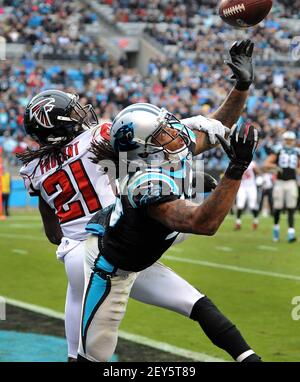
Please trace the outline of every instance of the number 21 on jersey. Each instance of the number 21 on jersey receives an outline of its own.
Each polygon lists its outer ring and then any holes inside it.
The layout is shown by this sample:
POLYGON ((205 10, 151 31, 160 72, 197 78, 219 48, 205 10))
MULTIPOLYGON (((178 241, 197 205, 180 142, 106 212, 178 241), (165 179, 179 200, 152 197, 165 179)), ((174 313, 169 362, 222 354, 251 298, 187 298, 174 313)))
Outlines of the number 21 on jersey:
POLYGON ((43 187, 48 196, 55 194, 59 190, 58 186, 60 187, 61 191, 55 198, 53 202, 57 212, 56 212, 61 224, 83 217, 85 214, 82 202, 83 201, 77 200, 71 202, 71 200, 77 193, 75 187, 77 187, 88 210, 91 214, 101 209, 101 205, 95 189, 90 181, 82 162, 80 158, 69 165, 74 180, 74 184, 68 174, 63 168, 50 175, 43 183, 43 187))

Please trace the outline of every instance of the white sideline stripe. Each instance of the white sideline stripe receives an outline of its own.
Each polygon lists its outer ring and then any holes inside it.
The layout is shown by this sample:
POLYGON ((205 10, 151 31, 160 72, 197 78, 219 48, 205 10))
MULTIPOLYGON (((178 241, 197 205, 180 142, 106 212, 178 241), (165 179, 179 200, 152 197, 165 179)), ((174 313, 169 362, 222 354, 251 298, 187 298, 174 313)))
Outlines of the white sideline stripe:
POLYGON ((249 233, 245 233, 238 231, 240 232, 222 232, 216 233, 216 237, 225 237, 232 236, 237 237, 237 235, 242 234, 243 237, 252 238, 254 237, 253 234, 249 233))
POLYGON ((233 250, 232 248, 228 247, 221 246, 217 246, 214 248, 220 251, 227 252, 232 252, 233 250))
MULTIPOLYGON (((163 258, 179 262, 194 264, 199 265, 216 268, 230 270, 234 271, 268 276, 278 278, 300 281, 300 276, 285 274, 260 270, 252 269, 236 266, 227 265, 223 264, 210 262, 206 261, 195 260, 187 258, 182 258, 166 255, 163 258)), ((0 237, 8 238, 21 239, 25 239, 37 241, 46 241, 46 238, 38 238, 34 236, 28 235, 22 235, 8 234, 4 234, 0 233, 0 237)))
POLYGON ((12 299, 4 296, 0 296, 5 299, 6 303, 10 304, 10 305, 28 310, 37 313, 45 315, 49 317, 55 318, 63 320, 65 316, 64 313, 58 312, 54 310, 47 308, 27 303, 18 300, 12 299))
MULTIPOLYGON (((204 353, 200 353, 181 348, 162 342, 151 339, 150 338, 134 334, 124 331, 119 331, 119 337, 129 341, 144 345, 163 351, 179 356, 181 356, 192 359, 196 361, 203 362, 228 362, 223 359, 210 356, 204 353)), ((54 310, 31 304, 20 301, 2 296, 8 304, 13 306, 21 308, 50 317, 59 319, 64 320, 65 316, 63 313, 54 310)))
POLYGON ((182 258, 166 255, 161 259, 165 259, 179 262, 192 264, 209 267, 229 270, 233 271, 260 275, 273 277, 278 278, 293 280, 300 281, 300 276, 285 274, 278 273, 253 269, 245 268, 237 266, 227 265, 223 264, 204 261, 199 260, 195 260, 187 258, 182 258))
MULTIPOLYGON (((175 261, 211 267, 215 268, 224 269, 252 274, 264 275, 267 276, 286 279, 300 281, 300 276, 279 273, 252 269, 236 266, 227 265, 223 264, 210 262, 206 261, 195 260, 187 258, 182 258, 166 255, 163 258, 175 261)), ((4 234, 0 233, 0 237, 8 238, 21 239, 25 239, 37 241, 46 241, 46 238, 38 238, 34 236, 28 235, 22 235, 8 234, 4 234)))
POLYGON ((183 252, 183 250, 184 249, 175 247, 171 247, 167 250, 180 253, 181 252, 183 252))
POLYGON ((22 254, 28 254, 28 251, 20 249, 13 249, 12 251, 13 253, 22 254))
POLYGON ((41 218, 39 216, 29 215, 28 216, 24 215, 24 216, 22 215, 18 216, 13 216, 8 219, 12 221, 15 220, 25 220, 29 221, 36 220, 40 220, 41 222, 41 218))
POLYGON ((127 340, 143 345, 146 345, 156 349, 188 358, 192 359, 196 361, 207 362, 227 362, 223 359, 213 357, 203 353, 194 352, 189 350, 180 348, 166 343, 157 341, 143 336, 137 335, 122 331, 119 331, 120 337, 127 340))
POLYGON ((35 236, 29 235, 10 234, 8 234, 10 233, 0 233, 0 237, 5 238, 13 238, 14 240, 23 239, 35 241, 39 241, 44 242, 46 241, 46 237, 40 237, 40 238, 35 236))
POLYGON ((10 224, 6 227, 13 228, 18 228, 22 229, 27 228, 42 227, 42 223, 32 223, 30 224, 26 223, 22 224, 14 223, 12 224, 10 224))
POLYGON ((258 249, 270 251, 278 251, 278 248, 273 247, 269 246, 261 245, 257 247, 258 249))

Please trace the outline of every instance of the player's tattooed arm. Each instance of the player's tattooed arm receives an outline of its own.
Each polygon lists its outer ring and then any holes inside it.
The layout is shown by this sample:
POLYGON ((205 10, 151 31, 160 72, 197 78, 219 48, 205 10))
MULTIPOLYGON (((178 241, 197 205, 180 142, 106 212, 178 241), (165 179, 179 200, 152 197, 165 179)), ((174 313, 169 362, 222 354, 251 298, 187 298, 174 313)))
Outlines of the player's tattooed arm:
POLYGON ((234 88, 230 93, 227 98, 217 111, 211 117, 221 121, 225 126, 230 128, 237 122, 243 110, 248 94, 248 90, 254 79, 254 70, 252 61, 252 57, 254 48, 254 43, 248 39, 249 40, 236 41, 232 46, 229 52, 230 56, 230 60, 225 60, 225 62, 230 68, 233 74, 231 78, 237 80, 234 88))
POLYGON ((59 245, 63 236, 59 223, 58 219, 53 210, 44 200, 42 197, 39 197, 39 209, 42 219, 44 227, 45 233, 49 241, 53 244, 59 245))
POLYGON ((229 95, 223 103, 210 117, 218 120, 222 122, 222 124, 230 128, 237 122, 241 115, 243 111, 249 92, 250 91, 240 91, 235 88, 233 88, 229 95))
POLYGON ((219 143, 214 145, 210 143, 208 136, 206 133, 199 131, 194 131, 194 133, 196 136, 196 145, 194 153, 194 155, 198 155, 213 148, 218 146, 219 144, 219 143))
POLYGON ((177 200, 148 207, 148 213, 150 217, 158 221, 170 229, 176 231, 186 233, 194 233, 194 234, 211 236, 215 234, 233 205, 237 193, 240 185, 240 180, 229 179, 225 175, 217 187, 210 196, 206 199, 202 205, 198 206, 191 202, 183 200, 177 200))
POLYGON ((258 130, 251 125, 245 124, 235 127, 228 142, 221 136, 217 134, 217 137, 220 142, 230 161, 224 176, 219 184, 209 197, 199 206, 188 203, 182 200, 177 200, 156 206, 148 207, 148 212, 151 218, 155 219, 172 230, 187 233, 193 233, 201 235, 214 235, 230 210, 233 204, 241 182, 242 177, 252 160, 258 143, 258 130))

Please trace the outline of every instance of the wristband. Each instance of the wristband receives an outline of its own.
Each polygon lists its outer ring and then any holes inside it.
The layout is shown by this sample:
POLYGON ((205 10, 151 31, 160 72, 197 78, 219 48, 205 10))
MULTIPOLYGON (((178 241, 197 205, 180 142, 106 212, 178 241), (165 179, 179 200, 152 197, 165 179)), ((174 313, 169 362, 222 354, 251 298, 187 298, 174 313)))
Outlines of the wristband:
POLYGON ((252 83, 251 81, 245 82, 241 82, 237 81, 235 87, 236 90, 241 91, 245 91, 249 90, 250 87, 252 83))
POLYGON ((250 163, 240 163, 230 162, 230 163, 225 173, 226 177, 235 180, 241 180, 245 171, 248 168, 249 164, 250 163))

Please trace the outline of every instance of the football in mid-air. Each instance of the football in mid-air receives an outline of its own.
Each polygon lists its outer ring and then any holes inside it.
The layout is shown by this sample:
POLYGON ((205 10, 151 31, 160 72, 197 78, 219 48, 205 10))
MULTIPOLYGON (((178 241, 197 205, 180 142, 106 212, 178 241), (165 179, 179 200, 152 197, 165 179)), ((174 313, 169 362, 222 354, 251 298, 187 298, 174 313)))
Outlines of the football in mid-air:
POLYGON ((270 11, 272 7, 273 1, 271 0, 221 0, 219 8, 219 14, 222 19, 227 23, 235 27, 242 28, 247 28, 255 25, 259 23, 267 16, 270 11))

